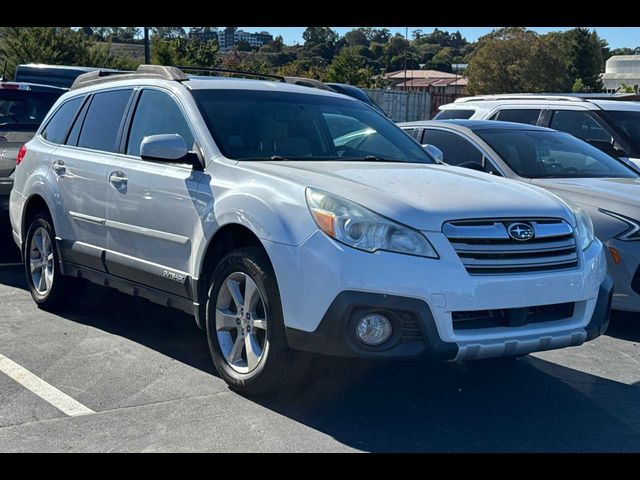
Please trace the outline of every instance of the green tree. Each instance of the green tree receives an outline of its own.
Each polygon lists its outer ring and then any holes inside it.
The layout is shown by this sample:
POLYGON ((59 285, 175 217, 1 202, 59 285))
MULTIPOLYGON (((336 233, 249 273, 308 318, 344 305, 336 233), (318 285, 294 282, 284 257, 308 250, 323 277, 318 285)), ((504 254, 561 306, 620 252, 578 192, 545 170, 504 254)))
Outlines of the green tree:
POLYGON ((183 27, 155 27, 153 30, 153 34, 158 37, 164 39, 170 39, 181 38, 186 37, 186 33, 183 27))
POLYGON ((566 68, 561 52, 554 43, 527 29, 516 27, 497 29, 480 38, 475 51, 471 57, 466 73, 469 80, 468 89, 471 94, 490 94, 524 92, 559 92, 568 90, 566 68))
POLYGON ((241 51, 247 52, 252 50, 252 48, 248 41, 244 40, 240 40, 236 45, 236 50, 241 51))
POLYGON ((311 48, 319 44, 328 44, 333 45, 338 39, 338 34, 329 27, 307 27, 303 33, 303 39, 305 43, 305 47, 311 48))
POLYGON ((345 83, 363 87, 367 87, 371 84, 373 73, 366 65, 366 58, 361 55, 357 47, 345 47, 336 55, 327 70, 326 80, 330 82, 345 83))
POLYGON ((637 93, 633 86, 625 84, 624 82, 621 82, 619 87, 616 92, 619 93, 637 93))
POLYGON ((108 45, 97 45, 95 40, 81 31, 65 27, 0 27, 0 58, 7 60, 7 77, 11 77, 15 71, 15 67, 19 64, 32 62, 59 65, 78 65, 114 68, 130 69, 135 66, 130 58, 110 55, 108 45))
POLYGON ((370 42, 369 41, 363 28, 358 28, 360 29, 355 29, 350 31, 345 34, 345 41, 348 46, 368 46, 370 42))
POLYGON ((152 63, 163 65, 179 65, 199 67, 215 67, 219 62, 218 53, 219 47, 217 41, 211 40, 207 41, 203 41, 196 38, 188 39, 183 38, 165 39, 154 37, 151 43, 151 55, 152 63))
POLYGON ((602 53, 603 41, 595 31, 580 27, 568 31, 562 34, 563 48, 566 59, 569 77, 575 81, 581 78, 585 91, 590 92, 599 92, 603 90, 603 85, 600 76, 604 69, 604 62, 602 53))

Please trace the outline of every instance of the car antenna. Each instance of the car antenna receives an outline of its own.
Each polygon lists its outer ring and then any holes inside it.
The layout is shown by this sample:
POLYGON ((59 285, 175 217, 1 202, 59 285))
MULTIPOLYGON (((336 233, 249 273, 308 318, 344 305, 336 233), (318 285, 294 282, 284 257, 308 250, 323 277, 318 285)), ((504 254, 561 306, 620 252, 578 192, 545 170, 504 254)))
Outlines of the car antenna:
POLYGON ((5 59, 3 70, 2 77, 0 77, 0 81, 3 82, 7 81, 6 80, 5 78, 7 65, 7 60, 5 59))

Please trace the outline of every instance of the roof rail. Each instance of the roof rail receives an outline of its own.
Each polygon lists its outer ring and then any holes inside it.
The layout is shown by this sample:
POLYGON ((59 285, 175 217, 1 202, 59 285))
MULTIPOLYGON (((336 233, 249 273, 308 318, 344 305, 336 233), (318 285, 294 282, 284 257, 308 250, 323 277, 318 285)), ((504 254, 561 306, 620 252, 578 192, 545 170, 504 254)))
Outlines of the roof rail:
POLYGON ((149 78, 170 80, 177 81, 184 81, 190 79, 181 70, 175 67, 143 64, 138 67, 136 71, 95 70, 78 76, 72 85, 71 90, 91 85, 130 78, 149 78))
POLYGON ((315 79, 303 77, 297 77, 288 76, 284 77, 284 82, 298 85, 330 91, 335 93, 335 90, 321 81, 315 79))
POLYGON ((587 100, 581 97, 564 95, 544 94, 529 94, 526 93, 522 94, 505 94, 463 97, 456 99, 453 103, 464 103, 478 101, 516 100, 525 100, 532 99, 564 101, 580 102, 584 102, 587 100))
POLYGON ((282 81, 285 81, 285 77, 269 74, 239 70, 222 68, 214 67, 199 67, 179 66, 177 67, 172 67, 184 71, 198 71, 218 73, 227 73, 247 76, 252 77, 260 77, 282 81))

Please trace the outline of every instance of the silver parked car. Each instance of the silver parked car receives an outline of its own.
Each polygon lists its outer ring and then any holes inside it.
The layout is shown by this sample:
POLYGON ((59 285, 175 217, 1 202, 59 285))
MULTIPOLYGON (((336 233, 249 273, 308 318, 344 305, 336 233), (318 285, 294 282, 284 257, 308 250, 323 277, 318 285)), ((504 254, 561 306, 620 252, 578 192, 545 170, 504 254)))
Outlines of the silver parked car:
POLYGON ((447 164, 479 170, 546 188, 563 199, 577 204, 589 213, 594 225, 596 235, 605 243, 609 268, 615 283, 613 309, 640 313, 640 175, 625 164, 583 141, 565 133, 541 127, 509 122, 473 120, 402 122, 400 126, 422 144, 436 147, 442 151, 442 159, 447 164))

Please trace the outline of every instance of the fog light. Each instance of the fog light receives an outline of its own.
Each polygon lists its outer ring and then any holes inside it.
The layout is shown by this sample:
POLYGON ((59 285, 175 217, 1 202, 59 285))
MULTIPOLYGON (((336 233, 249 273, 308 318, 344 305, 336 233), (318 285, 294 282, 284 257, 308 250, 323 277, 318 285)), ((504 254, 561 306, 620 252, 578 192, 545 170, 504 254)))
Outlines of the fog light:
POLYGON ((356 330, 356 335, 360 341, 369 346, 376 346, 381 344, 388 340, 392 333, 392 328, 389 319, 382 315, 378 314, 367 314, 360 319, 357 323, 356 330))

